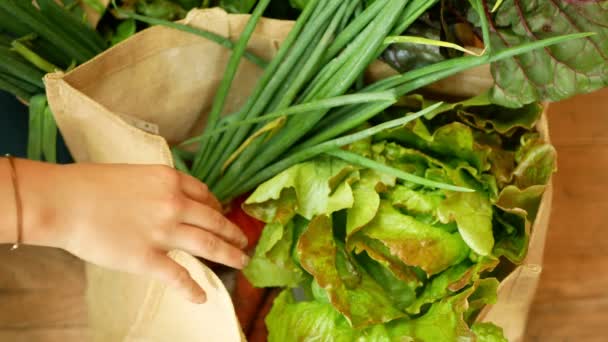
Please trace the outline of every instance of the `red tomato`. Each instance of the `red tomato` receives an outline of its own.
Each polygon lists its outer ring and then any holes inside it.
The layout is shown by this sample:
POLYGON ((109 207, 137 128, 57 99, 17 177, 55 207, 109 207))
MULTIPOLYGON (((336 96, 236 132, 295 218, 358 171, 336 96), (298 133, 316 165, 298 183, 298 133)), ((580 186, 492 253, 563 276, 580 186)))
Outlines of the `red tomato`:
POLYGON ((225 215, 229 220, 241 228, 243 232, 247 237, 249 243, 247 247, 247 250, 253 249, 257 243, 264 227, 265 223, 250 216, 242 209, 242 205, 248 196, 249 195, 244 195, 232 201, 230 211, 225 215))

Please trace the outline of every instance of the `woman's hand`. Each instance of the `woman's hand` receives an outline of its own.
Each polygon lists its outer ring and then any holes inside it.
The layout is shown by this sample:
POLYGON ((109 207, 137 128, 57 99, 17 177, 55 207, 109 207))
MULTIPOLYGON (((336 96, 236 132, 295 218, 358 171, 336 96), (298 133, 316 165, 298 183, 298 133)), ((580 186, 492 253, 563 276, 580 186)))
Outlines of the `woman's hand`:
POLYGON ((221 206, 205 185, 192 177, 165 166, 114 165, 98 164, 76 164, 61 166, 18 160, 17 165, 21 188, 24 214, 23 242, 62 248, 85 260, 108 268, 152 276, 177 288, 193 302, 203 303, 206 295, 185 269, 167 256, 168 250, 179 249, 200 257, 240 269, 249 261, 242 249, 248 242, 240 229, 225 218, 221 213, 221 206))

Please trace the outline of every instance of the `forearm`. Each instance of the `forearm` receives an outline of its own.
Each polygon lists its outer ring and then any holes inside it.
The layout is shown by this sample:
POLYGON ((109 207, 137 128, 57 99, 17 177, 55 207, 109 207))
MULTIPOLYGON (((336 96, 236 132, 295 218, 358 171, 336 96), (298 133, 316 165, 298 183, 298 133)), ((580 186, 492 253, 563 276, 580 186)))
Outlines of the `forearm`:
POLYGON ((14 243, 17 239, 17 208, 14 193, 14 186, 11 177, 11 171, 8 158, 0 158, 0 213, 3 213, 0 216, 0 243, 14 243))
POLYGON ((17 243, 19 222, 21 219, 21 244, 53 245, 45 225, 45 216, 49 216, 44 209, 44 199, 36 195, 40 182, 52 182, 50 171, 58 166, 50 164, 20 159, 14 159, 15 173, 17 177, 16 184, 12 184, 11 167, 7 158, 0 158, 0 214, 0 243, 17 243), (15 185, 20 195, 21 217, 18 219, 17 206, 17 200, 15 196, 15 185))

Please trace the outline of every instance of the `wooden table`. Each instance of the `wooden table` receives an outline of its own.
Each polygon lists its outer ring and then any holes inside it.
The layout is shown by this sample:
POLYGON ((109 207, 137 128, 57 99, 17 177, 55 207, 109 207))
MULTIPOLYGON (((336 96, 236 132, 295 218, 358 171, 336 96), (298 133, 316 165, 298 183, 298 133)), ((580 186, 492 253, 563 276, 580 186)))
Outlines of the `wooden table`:
MULTIPOLYGON (((608 341, 606 330, 608 320, 608 264, 608 89, 588 95, 582 96, 551 106, 549 117, 552 139, 559 152, 559 172, 555 178, 555 197, 545 256, 544 270, 537 297, 530 314, 527 341, 557 342, 576 341, 608 341)), ((0 251, 0 341, 31 341, 54 342, 82 341, 86 335, 86 310, 84 304, 84 269, 82 263, 67 253, 50 249, 27 247, 15 252, 0 251)))
POLYGON ((530 313, 526 341, 577 342, 608 341, 608 143, 608 88, 594 93, 578 97, 550 106, 549 121, 552 140, 558 151, 558 172, 554 179, 554 193, 552 214, 545 251, 544 267, 536 299, 530 313))

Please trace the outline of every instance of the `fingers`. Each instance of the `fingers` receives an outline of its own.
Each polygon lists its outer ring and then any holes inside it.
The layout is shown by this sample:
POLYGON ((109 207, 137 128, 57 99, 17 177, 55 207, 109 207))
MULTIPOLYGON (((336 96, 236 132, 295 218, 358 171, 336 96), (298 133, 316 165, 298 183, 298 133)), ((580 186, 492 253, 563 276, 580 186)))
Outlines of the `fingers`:
POLYGON ((242 248, 246 247, 248 243, 247 238, 240 228, 227 219, 219 212, 210 208, 210 207, 195 201, 190 200, 186 200, 182 219, 183 223, 202 228, 222 238, 226 241, 234 245, 242 248))
POLYGON ((170 238, 170 249, 178 249, 183 250, 191 254, 202 257, 208 260, 226 265, 234 268, 241 269, 248 263, 249 257, 240 249, 232 245, 210 232, 196 227, 185 224, 181 224, 174 232, 170 238))
POLYGON ((212 208, 219 212, 223 211, 220 203, 210 191, 206 185, 190 175, 180 172, 178 172, 180 176, 180 183, 182 190, 186 196, 198 202, 208 205, 212 208))
POLYGON ((154 277, 179 291, 186 298, 195 303, 204 303, 206 300, 206 295, 204 291, 192 278, 186 268, 180 265, 164 253, 159 252, 151 255, 147 261, 147 267, 154 277))

